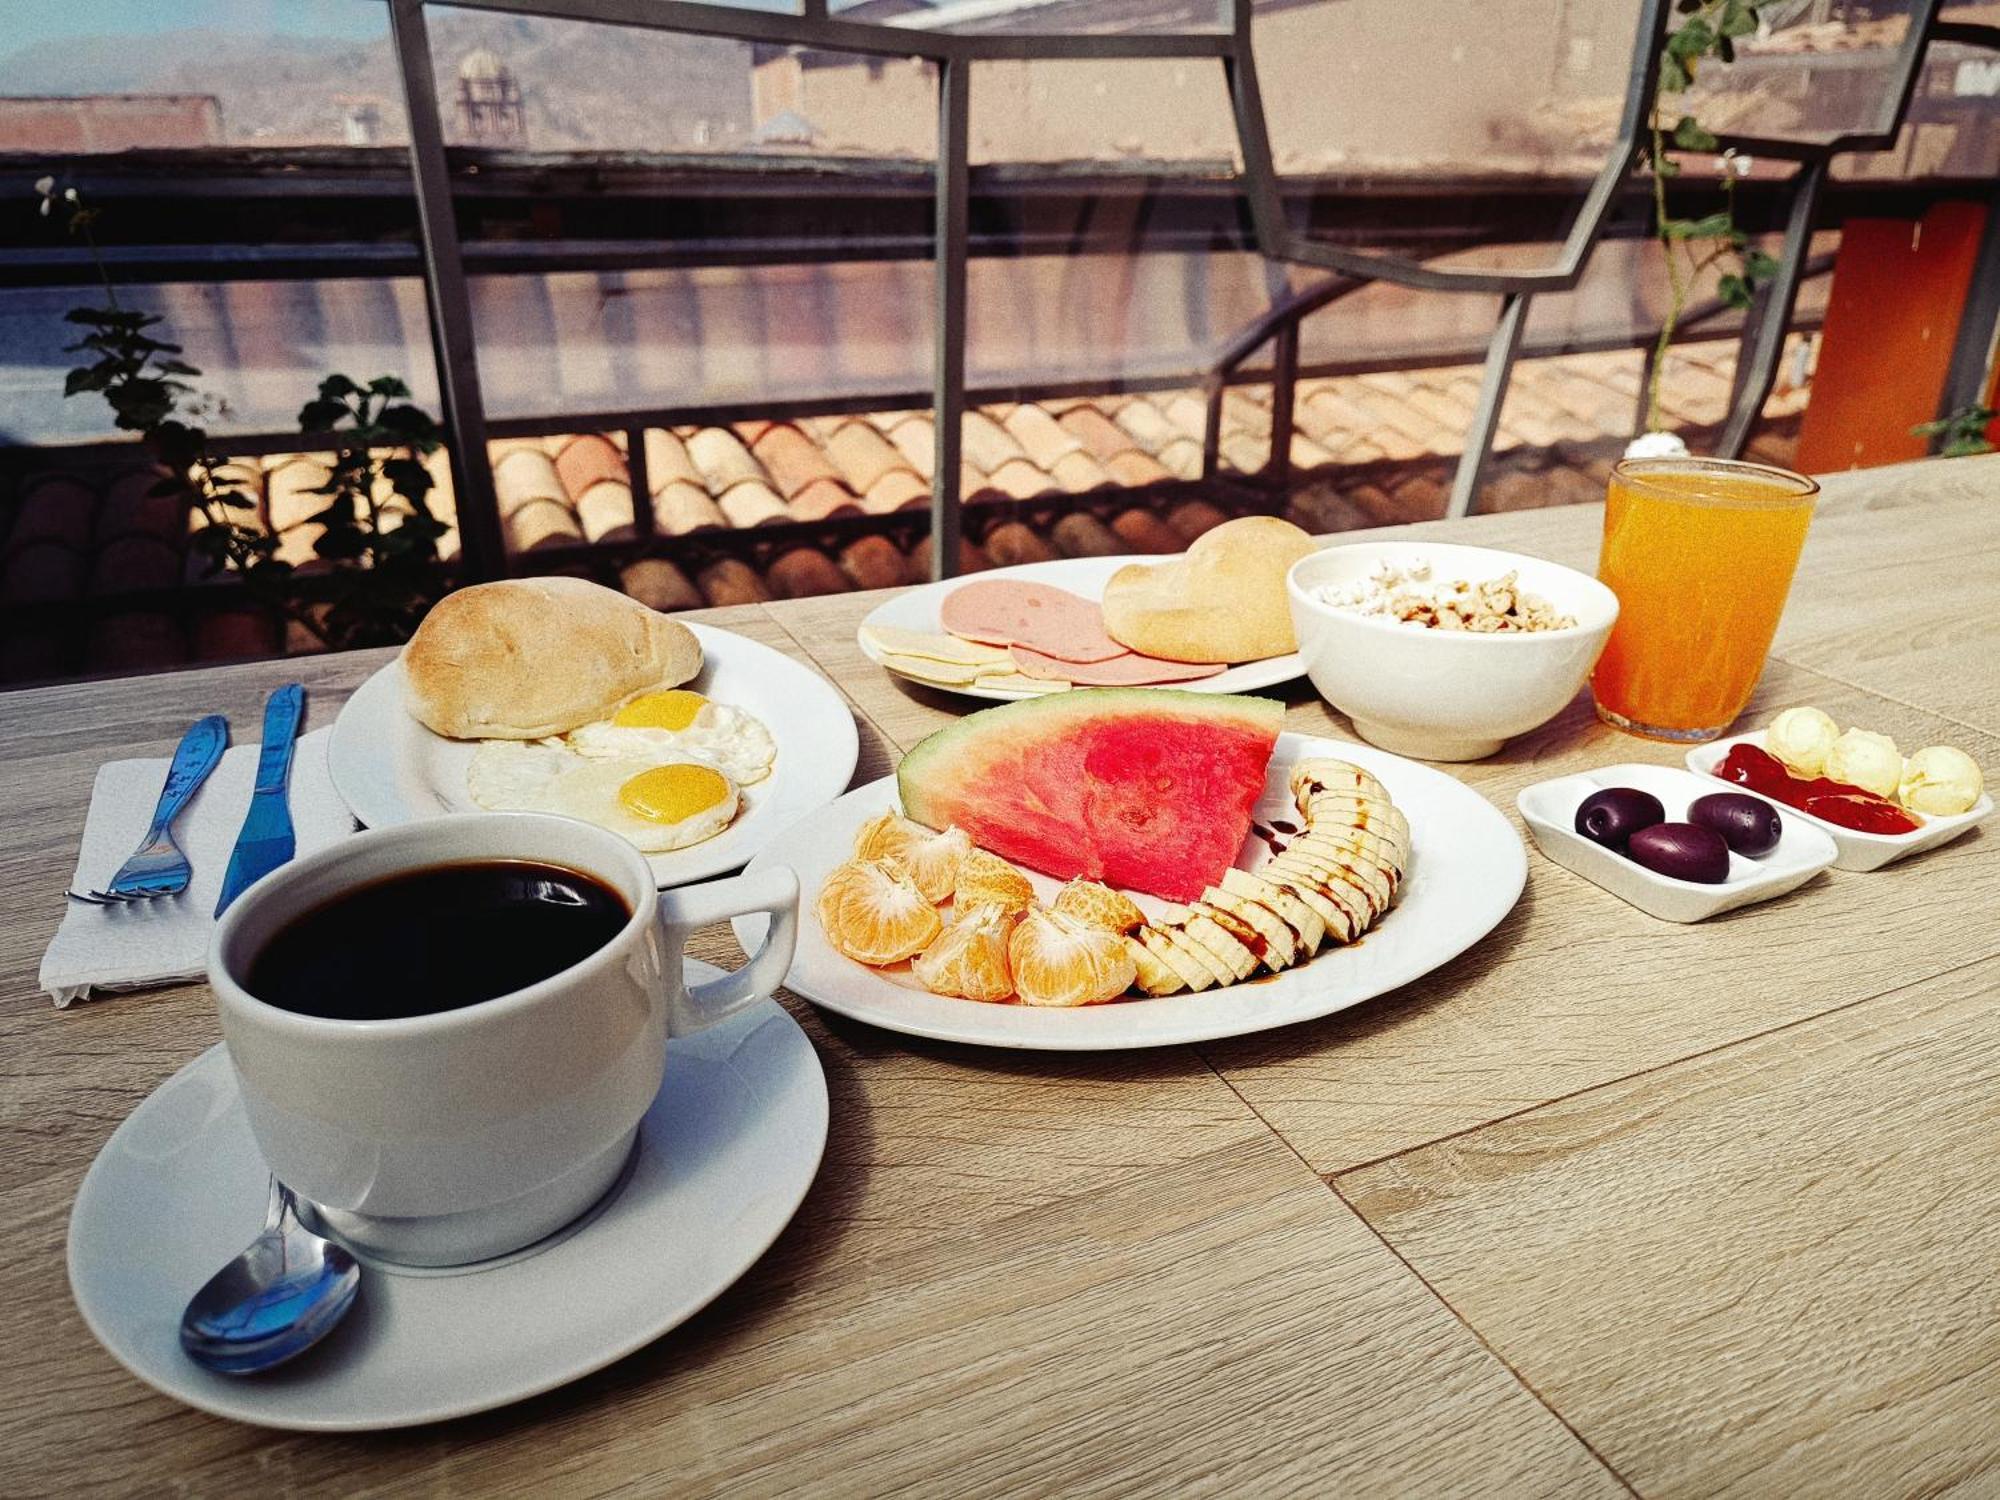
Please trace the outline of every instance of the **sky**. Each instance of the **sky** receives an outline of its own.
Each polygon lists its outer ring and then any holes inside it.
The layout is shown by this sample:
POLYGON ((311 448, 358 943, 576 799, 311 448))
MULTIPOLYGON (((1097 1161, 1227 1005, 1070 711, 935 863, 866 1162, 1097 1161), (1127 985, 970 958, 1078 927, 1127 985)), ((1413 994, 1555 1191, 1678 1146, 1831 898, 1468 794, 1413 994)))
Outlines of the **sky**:
POLYGON ((10 52, 44 41, 71 37, 138 36, 197 28, 365 39, 380 35, 385 25, 383 0, 62 0, 22 0, 10 5, 5 41, 10 52))

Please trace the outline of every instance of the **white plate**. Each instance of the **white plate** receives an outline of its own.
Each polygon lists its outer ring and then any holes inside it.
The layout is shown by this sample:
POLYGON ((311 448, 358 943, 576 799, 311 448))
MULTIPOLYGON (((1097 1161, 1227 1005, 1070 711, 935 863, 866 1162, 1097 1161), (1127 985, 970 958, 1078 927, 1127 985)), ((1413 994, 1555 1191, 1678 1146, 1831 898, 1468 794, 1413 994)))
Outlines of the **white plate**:
MULTIPOLYGON (((1995 805, 1990 794, 1985 793, 1969 811, 1948 817, 1914 814, 1922 820, 1921 827, 1902 835, 1883 835, 1847 829, 1802 811, 1783 809, 1828 834, 1838 849, 1835 868, 1857 872, 1873 871, 1896 861, 1939 846, 1959 836, 1991 814, 1995 805)), ((1765 732, 1761 730, 1693 747, 1685 756, 1689 769, 1722 788, 1749 790, 1712 774, 1735 745, 1746 743, 1765 749, 1765 732)))
MULTIPOLYGON (((828 945, 811 908, 830 870, 852 857, 855 832, 865 820, 898 804, 893 776, 857 789, 796 826, 755 861, 790 863, 799 874, 805 911, 787 987, 835 1012, 891 1030, 935 1039, 1014 1048, 1091 1051, 1183 1043, 1260 1031, 1325 1015, 1402 986, 1456 957, 1495 927, 1517 901, 1525 881, 1526 853, 1513 825, 1492 804, 1454 778, 1371 747, 1286 733, 1280 736, 1255 817, 1262 823, 1299 817, 1285 784, 1291 766, 1310 756, 1333 756, 1360 765, 1378 776, 1411 825, 1413 849, 1397 903, 1360 943, 1327 948, 1305 965, 1224 989, 1066 1010, 985 1003, 929 994, 906 972, 876 971, 841 956, 828 945)), ((1253 833, 1237 862, 1252 870, 1272 856, 1253 833)), ((760 942, 765 918, 736 919, 739 942, 760 942)), ((1039 894, 1047 900, 1058 883, 1031 873, 1039 894)), ((1161 903, 1139 896, 1139 904, 1157 912, 1161 903)))
MULTIPOLYGON (((265 1427, 326 1431, 370 1430, 444 1420, 511 1403, 577 1379, 653 1341, 701 1309, 754 1263, 791 1218, 816 1174, 828 1128, 825 1080, 812 1046, 782 1007, 767 1001, 706 1032, 670 1042, 665 1084, 642 1125, 640 1146, 625 1182, 595 1215, 539 1249, 473 1269, 412 1274, 365 1268, 361 1298, 342 1326, 299 1361, 255 1378, 218 1375, 188 1361, 178 1345, 179 1318, 188 1297, 259 1232, 269 1176, 250 1134, 225 1047, 212 1048, 153 1092, 115 1132, 83 1180, 70 1221, 68 1259, 72 1292, 91 1332, 124 1368, 155 1389, 204 1411, 265 1427)), ((690 959, 690 978, 717 972, 690 959)))
POLYGON ((1662 875, 1575 832, 1574 821, 1578 806, 1594 792, 1609 787, 1631 787, 1659 798, 1668 821, 1685 821, 1688 806, 1698 797, 1723 789, 1714 780, 1677 768, 1632 762, 1536 783, 1520 791, 1516 805, 1545 855, 1650 915, 1677 923, 1693 922, 1790 892, 1833 864, 1837 846, 1816 823, 1774 802, 1783 828, 1778 846, 1759 860, 1730 852, 1728 879, 1718 884, 1703 884, 1662 875))
MULTIPOLYGON (((648 857, 662 887, 702 880, 739 868, 760 851, 774 835, 846 790, 858 757, 858 735, 852 715, 837 691, 822 676, 768 646, 728 631, 689 623, 704 650, 704 670, 687 686, 752 714, 768 727, 778 751, 766 780, 742 789, 742 811, 725 831, 697 846, 648 857)), ((327 761, 334 784, 356 817, 368 827, 395 826, 427 817, 479 811, 466 792, 466 774, 477 743, 436 736, 406 711, 400 658, 370 677, 344 704, 333 727, 327 761)))
MULTIPOLYGON (((999 580, 1040 583, 1062 588, 1094 602, 1101 601, 1107 580, 1122 567, 1132 564, 1154 565, 1173 560, 1167 556, 1129 555, 1064 559, 1004 568, 919 586, 882 603, 867 616, 860 627, 887 626, 933 633, 942 632, 939 610, 945 596, 967 582, 999 580)), ((1165 685, 1196 692, 1237 693, 1269 687, 1303 675, 1304 667, 1300 656, 1295 652, 1229 667, 1216 676, 1165 685)), ((857 641, 864 655, 893 674, 924 687, 989 700, 1006 701, 1042 695, 1033 691, 945 685, 906 675, 884 661, 882 654, 858 635, 857 641)))

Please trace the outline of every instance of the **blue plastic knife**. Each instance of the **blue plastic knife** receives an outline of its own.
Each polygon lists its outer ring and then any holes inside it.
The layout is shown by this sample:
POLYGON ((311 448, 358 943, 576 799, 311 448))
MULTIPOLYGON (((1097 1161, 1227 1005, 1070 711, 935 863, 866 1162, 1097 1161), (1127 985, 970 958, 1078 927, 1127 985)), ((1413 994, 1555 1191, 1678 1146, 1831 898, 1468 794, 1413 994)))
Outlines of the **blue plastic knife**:
POLYGON ((295 852, 295 834, 288 803, 289 776, 297 734, 303 717, 304 688, 295 682, 275 690, 268 698, 264 709, 262 741, 253 796, 227 868, 215 914, 218 918, 242 891, 260 877, 291 859, 295 852))

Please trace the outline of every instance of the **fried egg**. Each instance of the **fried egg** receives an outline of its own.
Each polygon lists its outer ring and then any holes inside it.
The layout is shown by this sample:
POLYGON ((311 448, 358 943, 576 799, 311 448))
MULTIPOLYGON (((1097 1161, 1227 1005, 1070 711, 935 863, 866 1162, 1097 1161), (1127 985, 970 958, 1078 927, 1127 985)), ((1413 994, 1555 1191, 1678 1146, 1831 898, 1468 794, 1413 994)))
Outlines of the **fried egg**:
POLYGON ((663 759, 658 756, 584 756, 555 742, 485 741, 475 750, 468 773, 468 793, 476 804, 490 810, 542 811, 575 817, 620 834, 646 854, 661 853, 688 847, 715 836, 729 826, 739 807, 738 791, 727 775, 711 765, 690 759, 663 759))
POLYGON ((715 766, 739 786, 754 784, 769 775, 777 750, 768 729, 755 717, 733 706, 717 703, 687 688, 643 694, 625 704, 608 720, 587 723, 561 737, 566 747, 587 758, 649 757, 656 760, 696 760, 715 766))

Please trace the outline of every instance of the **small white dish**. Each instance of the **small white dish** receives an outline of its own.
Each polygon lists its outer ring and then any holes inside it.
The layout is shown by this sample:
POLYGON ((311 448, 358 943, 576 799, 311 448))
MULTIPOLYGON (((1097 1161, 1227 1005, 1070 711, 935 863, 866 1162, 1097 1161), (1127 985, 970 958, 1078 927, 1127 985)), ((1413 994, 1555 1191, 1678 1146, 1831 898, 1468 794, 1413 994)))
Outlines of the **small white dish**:
MULTIPOLYGON (((1380 779, 1411 826, 1412 851, 1396 903, 1358 943, 1328 947, 1299 967, 1219 989, 1069 1009, 978 1002, 928 993, 906 970, 872 969, 840 955, 829 945, 812 909, 827 874, 852 857, 856 832, 864 821, 899 804, 893 775, 859 788, 806 819, 752 863, 789 863, 800 880, 802 917, 788 988, 837 1013, 890 1030, 933 1039, 1007 1048, 1090 1051, 1169 1045, 1256 1032, 1320 1017, 1394 990, 1431 972, 1486 937, 1517 902, 1527 874, 1524 843, 1498 808, 1456 778, 1369 747, 1285 732, 1278 740, 1254 817, 1266 825, 1299 817, 1286 783, 1292 766, 1310 756, 1332 756, 1362 766, 1380 779)), ((1253 831, 1238 855, 1237 866, 1254 871, 1274 856, 1253 831)), ((734 922, 738 940, 754 952, 768 919, 748 916, 734 922)), ((1028 871, 1040 899, 1051 900, 1060 882, 1028 871)), ((1157 914, 1164 903, 1136 894, 1141 908, 1157 914)))
POLYGON ((1600 789, 1627 786, 1659 798, 1668 821, 1685 821, 1689 805, 1700 796, 1727 788, 1683 769, 1632 762, 1544 781, 1521 790, 1516 805, 1546 857, 1655 917, 1675 923, 1691 923, 1790 892, 1835 863, 1835 842, 1811 821, 1776 803, 1783 831, 1777 848, 1759 860, 1730 852, 1728 880, 1708 885, 1662 875, 1575 832, 1574 819, 1580 803, 1600 789))
MULTIPOLYGON (((858 732, 851 712, 837 690, 820 674, 767 645, 715 627, 689 623, 704 650, 704 670, 686 686, 754 715, 769 729, 778 752, 766 779, 741 789, 742 811, 722 833, 688 848, 648 857, 662 888, 702 880, 740 868, 782 830, 846 790, 858 758, 858 732)), ((341 706, 328 747, 328 769, 336 788, 357 819, 370 828, 397 826, 423 818, 480 811, 467 792, 467 773, 477 743, 436 736, 406 709, 400 658, 375 673, 341 706)))
MULTIPOLYGON (((505 1405, 573 1381, 654 1341, 707 1304, 756 1262, 792 1217, 816 1174, 828 1129, 825 1079, 811 1043, 781 1006, 767 1001, 716 1027, 670 1043, 665 1084, 644 1121, 628 1175, 599 1208, 539 1245, 475 1266, 437 1271, 389 1270, 366 1261, 361 1298, 342 1326, 298 1362, 255 1377, 222 1376, 193 1364, 178 1346, 178 1327, 186 1298, 255 1236, 263 1220, 269 1173, 253 1142, 226 1049, 218 1044, 165 1082, 113 1134, 82 1182, 69 1225, 68 1266, 73 1294, 89 1330, 122 1366, 150 1386, 198 1409, 250 1424, 295 1430, 362 1431, 435 1422, 505 1405)), ((689 959, 690 978, 719 972, 689 959)))
POLYGON ((1590 576, 1544 559, 1481 547, 1413 540, 1335 545, 1310 554, 1292 565, 1286 586, 1304 669, 1322 698, 1350 718, 1360 737, 1392 752, 1437 761, 1469 761, 1495 754, 1507 739, 1536 728, 1566 707, 1583 685, 1618 616, 1618 599, 1605 585, 1590 576), (1578 622, 1570 628, 1538 632, 1478 633, 1422 627, 1333 606, 1320 597, 1322 589, 1362 583, 1382 565, 1430 564, 1431 583, 1486 582, 1515 571, 1521 589, 1539 596, 1578 622))
MULTIPOLYGON (((1161 555, 1125 555, 1063 559, 985 571, 973 576, 978 581, 1005 580, 1039 583, 1061 588, 1094 602, 1101 601, 1107 581, 1128 564, 1156 565, 1172 559, 1161 555)), ((860 624, 862 633, 870 626, 888 626, 930 633, 941 633, 940 608, 944 597, 973 578, 953 578, 910 589, 877 606, 860 624)), ((1195 692, 1240 693, 1271 687, 1300 676, 1305 669, 1297 652, 1231 666, 1215 676, 1166 685, 1195 692)), ((890 673, 921 687, 994 701, 1008 701, 1042 695, 1034 691, 945 685, 899 672, 859 633, 856 641, 863 654, 890 673)))
MULTIPOLYGON (((1780 809, 1827 833, 1839 851, 1834 867, 1853 872, 1871 872, 1903 858, 1938 847, 1960 836, 1991 814, 1995 806, 1990 793, 1983 793, 1978 802, 1964 813, 1948 816, 1914 815, 1922 820, 1920 828, 1895 836, 1846 829, 1806 812, 1786 808, 1780 809)), ((1735 745, 1747 743, 1765 749, 1765 732, 1760 730, 1694 747, 1685 756, 1689 769, 1718 787, 1746 790, 1713 774, 1735 745)))

